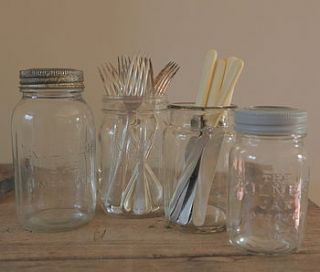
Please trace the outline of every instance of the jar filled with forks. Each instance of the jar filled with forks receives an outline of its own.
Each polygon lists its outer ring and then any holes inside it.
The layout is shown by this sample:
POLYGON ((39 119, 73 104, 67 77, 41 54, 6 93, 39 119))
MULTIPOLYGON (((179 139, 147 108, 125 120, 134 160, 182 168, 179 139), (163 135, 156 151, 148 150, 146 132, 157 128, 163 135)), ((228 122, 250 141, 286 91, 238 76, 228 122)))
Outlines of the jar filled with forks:
POLYGON ((111 64, 107 64, 99 69, 101 78, 104 83, 106 94, 103 99, 103 121, 99 132, 100 151, 100 175, 99 198, 102 206, 106 213, 116 215, 121 215, 129 217, 149 217, 163 215, 163 185, 160 177, 163 167, 162 147, 163 143, 162 135, 167 123, 168 115, 167 107, 168 103, 165 92, 169 82, 177 71, 178 67, 175 63, 169 63, 156 78, 153 78, 152 64, 150 58, 138 56, 133 58, 125 57, 118 57, 118 68, 111 64))

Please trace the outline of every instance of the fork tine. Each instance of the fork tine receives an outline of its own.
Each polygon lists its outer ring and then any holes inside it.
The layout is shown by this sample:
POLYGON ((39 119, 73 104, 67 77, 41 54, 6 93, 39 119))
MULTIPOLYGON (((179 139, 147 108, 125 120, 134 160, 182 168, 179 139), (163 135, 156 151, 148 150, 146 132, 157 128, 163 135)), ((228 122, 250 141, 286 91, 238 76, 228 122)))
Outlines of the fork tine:
POLYGON ((109 95, 114 95, 115 93, 115 92, 114 88, 112 84, 112 80, 111 76, 104 65, 102 65, 101 68, 101 72, 104 76, 106 84, 106 88, 107 87, 109 91, 109 95))
POLYGON ((159 83, 159 80, 163 77, 164 73, 166 73, 167 70, 171 67, 172 63, 172 61, 171 61, 165 65, 163 69, 159 72, 154 81, 155 85, 156 85, 158 81, 159 83))
POLYGON ((150 57, 148 61, 149 63, 149 72, 147 73, 148 77, 147 84, 147 90, 149 93, 149 95, 151 91, 152 94, 155 94, 154 83, 154 76, 152 62, 151 58, 150 57))
POLYGON ((133 85, 136 72, 136 68, 137 56, 133 56, 132 61, 131 60, 127 75, 124 91, 124 95, 127 96, 131 95, 134 87, 133 85))
POLYGON ((145 58, 144 56, 140 56, 139 58, 138 71, 136 79, 135 90, 135 94, 139 96, 140 96, 144 95, 145 89, 145 76, 144 78, 146 67, 145 58))
POLYGON ((163 94, 166 90, 168 86, 172 79, 179 69, 179 67, 175 62, 171 62, 165 67, 167 67, 162 76, 157 83, 155 87, 156 89, 156 93, 159 94, 163 94))
POLYGON ((128 73, 129 67, 129 66, 126 55, 125 57, 123 54, 122 56, 118 56, 117 60, 118 64, 118 74, 121 92, 120 95, 124 95, 125 91, 125 85, 128 73))
MULTIPOLYGON (((121 76, 122 76, 121 78, 123 86, 124 86, 126 79, 127 81, 128 73, 130 65, 127 61, 127 57, 125 56, 121 56, 121 76)), ((124 95, 124 91, 123 89, 123 94, 121 95, 124 95)))
POLYGON ((167 81, 167 82, 170 81, 171 81, 171 80, 178 71, 180 68, 176 63, 172 66, 172 67, 170 71, 168 72, 167 81))
POLYGON ((147 75, 148 69, 147 58, 146 56, 142 56, 140 60, 140 71, 138 79, 137 79, 139 84, 137 84, 137 91, 139 96, 144 96, 146 92, 147 75))
POLYGON ((167 63, 164 67, 158 74, 155 79, 155 89, 158 90, 160 86, 164 76, 165 76, 168 70, 169 68, 170 70, 171 62, 170 62, 168 63, 167 63))
POLYGON ((153 74, 151 58, 148 56, 145 60, 145 72, 144 89, 144 95, 148 95, 149 96, 152 92, 153 94, 152 88, 153 90, 153 74))
POLYGON ((128 55, 125 59, 125 64, 127 69, 128 69, 131 63, 131 59, 128 55))
POLYGON ((138 89, 137 84, 138 86, 141 82, 138 81, 139 73, 141 73, 141 67, 140 69, 141 61, 141 57, 139 56, 137 56, 136 59, 134 67, 135 67, 132 79, 133 79, 133 86, 131 95, 137 96, 138 94, 138 89))
POLYGON ((98 65, 97 70, 98 68, 98 72, 103 83, 103 87, 106 93, 106 94, 110 96, 110 91, 107 87, 107 83, 102 71, 100 67, 98 65))
POLYGON ((142 60, 142 64, 141 75, 140 74, 141 78, 140 92, 140 96, 142 96, 146 95, 148 91, 147 86, 148 88, 148 81, 149 77, 150 65, 149 59, 148 57, 144 57, 142 60))
POLYGON ((115 67, 110 63, 105 63, 104 70, 109 79, 109 85, 113 86, 112 87, 113 93, 113 95, 119 95, 119 92, 121 92, 121 87, 119 84, 119 78, 115 67))
POLYGON ((175 62, 171 61, 160 71, 160 72, 156 79, 155 85, 159 85, 160 83, 166 75, 172 68, 175 64, 175 62))
POLYGON ((122 74, 122 70, 121 63, 122 56, 118 56, 117 59, 117 63, 118 67, 117 65, 118 71, 118 73, 121 78, 122 74))
POLYGON ((179 69, 179 67, 177 66, 173 68, 168 75, 167 79, 164 81, 161 89, 160 94, 163 94, 167 89, 172 80, 172 79, 178 71, 179 69))
POLYGON ((154 94, 155 95, 163 94, 168 87, 172 79, 179 69, 179 66, 173 61, 168 62, 158 74, 154 77, 152 61, 148 55, 143 55, 139 54, 132 57, 123 55, 117 57, 117 61, 116 66, 109 62, 98 67, 98 71, 103 84, 104 89, 108 95, 127 96, 146 96, 154 94))
POLYGON ((136 71, 135 75, 134 94, 136 96, 141 96, 141 90, 142 80, 143 68, 144 70, 143 63, 143 58, 142 56, 138 56, 138 57, 136 65, 136 71))
POLYGON ((125 64, 125 56, 119 56, 118 59, 118 71, 119 75, 123 78, 125 73, 127 70, 127 68, 125 64))
POLYGON ((122 56, 118 56, 117 59, 117 70, 119 81, 120 88, 119 89, 119 95, 122 95, 123 91, 123 82, 124 82, 123 78, 122 65, 121 67, 122 56))
POLYGON ((105 63, 105 66, 109 72, 113 77, 116 77, 117 73, 117 72, 116 68, 111 64, 113 63, 105 63))

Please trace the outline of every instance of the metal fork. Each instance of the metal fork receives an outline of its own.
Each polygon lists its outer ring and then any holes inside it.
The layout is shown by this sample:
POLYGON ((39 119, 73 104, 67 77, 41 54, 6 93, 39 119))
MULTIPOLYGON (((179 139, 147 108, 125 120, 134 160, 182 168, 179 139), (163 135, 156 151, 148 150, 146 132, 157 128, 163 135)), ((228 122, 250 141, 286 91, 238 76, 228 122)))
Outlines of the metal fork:
MULTIPOLYGON (((114 68, 111 64, 106 64, 98 71, 100 71, 105 82, 111 81, 111 83, 105 84, 108 93, 115 93, 119 96, 124 96, 123 100, 128 112, 129 113, 125 116, 124 127, 120 144, 120 148, 114 169, 110 175, 110 181, 106 197, 106 199, 110 199, 111 194, 114 187, 117 175, 121 164, 124 160, 125 151, 129 138, 129 127, 137 122, 135 117, 132 125, 130 121, 135 112, 142 102, 147 89, 150 65, 150 60, 144 57, 136 56, 132 60, 125 58, 119 58, 118 70, 114 68)), ((143 152, 141 144, 138 144, 138 152, 143 152)))
MULTIPOLYGON (((113 170, 109 174, 109 185, 105 200, 110 199, 119 173, 120 166, 124 159, 129 142, 129 135, 132 135, 132 139, 136 142, 138 153, 140 158, 134 168, 129 181, 125 189, 122 193, 121 204, 125 210, 129 212, 133 210, 137 214, 143 214, 153 209, 154 200, 158 199, 162 194, 162 185, 146 161, 150 153, 155 133, 156 127, 152 133, 146 136, 147 131, 145 127, 140 127, 138 136, 134 131, 131 131, 130 127, 134 127, 137 123, 142 121, 132 117, 135 113, 138 107, 142 104, 144 97, 163 95, 173 77, 179 68, 177 64, 171 61, 162 69, 154 80, 152 63, 150 58, 143 56, 128 57, 126 56, 120 56, 117 60, 117 65, 116 69, 110 62, 98 69, 107 95, 123 97, 123 101, 127 109, 128 113, 125 118, 119 145, 119 152, 113 170), (151 181, 146 180, 146 175, 150 175, 151 181), (151 188, 149 182, 154 183, 151 188)), ((157 117, 155 121, 157 127, 157 117)), ((122 175, 123 180, 125 176, 122 175)))
POLYGON ((179 70, 179 66, 175 63, 176 62, 170 61, 160 72, 157 76, 154 81, 154 87, 156 94, 156 95, 160 95, 164 94, 168 87, 172 79, 178 71, 179 70))
MULTIPOLYGON (((138 157, 140 158, 135 166, 131 177, 123 193, 123 196, 121 202, 125 210, 129 212, 133 210, 135 214, 141 214, 148 213, 152 208, 152 198, 148 182, 146 181, 144 172, 146 168, 150 170, 151 168, 145 163, 145 159, 148 155, 150 151, 148 151, 152 142, 154 131, 149 140, 145 142, 145 139, 147 132, 146 128, 140 124, 139 133, 138 137, 133 136, 137 142, 138 157)), ((140 67, 138 73, 133 72, 133 65, 129 67, 128 74, 129 77, 127 83, 131 88, 125 88, 127 94, 133 94, 140 98, 136 102, 133 106, 137 109, 142 101, 142 97, 149 96, 152 90, 152 69, 151 60, 148 58, 144 58, 135 63, 140 67), (135 84, 129 83, 131 82, 135 82, 135 84)), ((132 107, 131 102, 129 107, 132 107)), ((138 121, 142 122, 143 120, 138 121)), ((161 183, 160 185, 162 190, 161 183)))
MULTIPOLYGON (((108 96, 128 96, 135 95, 133 96, 141 95, 138 93, 132 93, 132 88, 127 89, 130 84, 127 79, 130 72, 130 78, 132 74, 136 75, 137 69, 136 65, 131 65, 133 61, 130 57, 124 56, 119 56, 118 59, 118 70, 110 63, 106 63, 100 67, 98 67, 98 71, 103 84, 104 88, 108 96)), ((146 89, 150 94, 159 95, 163 95, 166 91, 172 79, 179 70, 179 66, 175 62, 171 61, 165 65, 165 66, 154 79, 153 74, 153 70, 152 63, 150 58, 148 58, 149 66, 148 86, 146 89)), ((138 61, 141 60, 142 57, 138 57, 138 61)), ((146 94, 140 94, 143 95, 148 95, 146 94)), ((135 79, 133 77, 130 79, 135 79)))

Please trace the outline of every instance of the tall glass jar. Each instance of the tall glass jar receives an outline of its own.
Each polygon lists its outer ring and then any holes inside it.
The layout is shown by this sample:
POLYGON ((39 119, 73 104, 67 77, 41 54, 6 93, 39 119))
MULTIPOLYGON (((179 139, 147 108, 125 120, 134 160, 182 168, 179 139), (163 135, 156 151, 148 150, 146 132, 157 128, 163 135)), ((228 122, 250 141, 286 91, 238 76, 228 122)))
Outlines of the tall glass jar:
POLYGON ((180 226, 182 230, 187 230, 194 232, 202 233, 223 231, 225 229, 226 217, 226 195, 229 147, 230 149, 233 139, 229 124, 234 106, 224 107, 199 107, 191 103, 177 103, 169 106, 170 110, 170 124, 166 130, 165 135, 165 141, 164 154, 166 165, 164 174, 165 190, 165 207, 166 217, 173 226, 180 226))
POLYGON ((95 170, 95 129, 93 116, 87 104, 83 99, 81 94, 84 89, 82 71, 71 69, 29 69, 20 71, 20 89, 22 93, 22 98, 15 108, 12 117, 12 129, 13 157, 15 176, 16 203, 18 218, 24 228, 34 231, 60 231, 72 229, 88 222, 94 215, 96 199, 95 170))
POLYGON ((237 133, 236 142, 231 151, 230 158, 230 170, 229 189, 228 230, 231 243, 239 248, 251 253, 272 254, 281 254, 296 251, 302 243, 304 224, 307 209, 309 173, 304 142, 306 134, 307 113, 297 109, 282 107, 254 107, 239 110, 235 112, 235 129, 237 133))
POLYGON ((115 97, 105 96, 103 100, 103 108, 104 118, 100 129, 99 138, 100 146, 99 150, 100 154, 100 175, 99 198, 103 208, 107 214, 117 215, 129 217, 150 217, 163 215, 163 186, 160 175, 163 170, 163 157, 162 152, 163 138, 163 131, 167 124, 167 106, 168 104, 166 96, 147 97, 140 97, 136 96, 128 97, 115 97))

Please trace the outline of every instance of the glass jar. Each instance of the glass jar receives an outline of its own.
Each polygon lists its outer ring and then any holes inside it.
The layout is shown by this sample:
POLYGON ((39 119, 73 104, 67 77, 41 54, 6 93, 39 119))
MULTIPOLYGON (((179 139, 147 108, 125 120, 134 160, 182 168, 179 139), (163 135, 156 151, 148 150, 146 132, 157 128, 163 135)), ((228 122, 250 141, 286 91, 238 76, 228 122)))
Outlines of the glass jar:
POLYGON ((164 154, 166 165, 164 174, 165 188, 165 210, 166 216, 172 225, 183 227, 180 229, 201 233, 222 231, 225 229, 226 217, 226 192, 227 186, 226 179, 228 168, 228 157, 233 138, 229 125, 232 111, 236 106, 222 107, 200 107, 196 106, 192 103, 177 103, 169 106, 171 115, 170 120, 170 124, 166 130, 165 135, 165 143, 164 154))
POLYGON ((117 215, 129 217, 148 217, 159 216, 163 214, 163 185, 160 177, 163 167, 162 144, 163 146, 163 131, 167 124, 168 115, 167 106, 168 104, 166 96, 149 97, 140 97, 136 96, 128 97, 115 97, 105 96, 103 100, 103 108, 104 118, 100 129, 99 138, 100 146, 99 150, 100 154, 100 175, 99 198, 103 208, 107 214, 117 215))
POLYGON ((15 176, 16 203, 18 218, 24 228, 34 231, 60 231, 72 229, 88 222, 94 215, 96 199, 95 170, 95 131, 93 115, 81 94, 84 88, 82 71, 71 69, 29 69, 20 71, 20 89, 22 93, 22 98, 15 108, 12 117, 12 129, 13 157, 15 176))
POLYGON ((236 144, 231 148, 230 159, 229 197, 228 214, 228 229, 230 241, 233 245, 250 253, 273 254, 280 254, 295 251, 299 248, 303 238, 304 223, 307 211, 309 174, 304 143, 306 132, 307 113, 297 109, 282 107, 253 107, 239 110, 235 112, 236 144))

